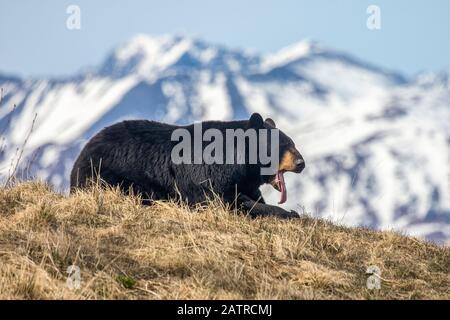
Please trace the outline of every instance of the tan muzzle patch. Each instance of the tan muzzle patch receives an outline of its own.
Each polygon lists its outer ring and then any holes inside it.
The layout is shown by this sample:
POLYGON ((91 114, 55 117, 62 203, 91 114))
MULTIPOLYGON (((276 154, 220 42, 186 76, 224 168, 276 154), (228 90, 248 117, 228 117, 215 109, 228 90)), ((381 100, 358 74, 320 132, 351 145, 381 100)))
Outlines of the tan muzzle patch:
POLYGON ((282 158, 280 162, 279 169, 281 171, 295 171, 297 167, 298 151, 289 149, 282 156, 282 158))

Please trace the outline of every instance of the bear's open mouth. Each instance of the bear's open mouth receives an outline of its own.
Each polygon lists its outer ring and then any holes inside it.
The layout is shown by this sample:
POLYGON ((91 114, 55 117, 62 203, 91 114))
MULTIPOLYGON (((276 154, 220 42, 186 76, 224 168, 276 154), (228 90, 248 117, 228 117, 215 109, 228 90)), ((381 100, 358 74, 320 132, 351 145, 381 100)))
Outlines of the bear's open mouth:
POLYGON ((276 174, 272 183, 272 185, 277 191, 281 192, 281 197, 279 203, 280 204, 282 204, 286 202, 287 198, 287 194, 285 182, 284 177, 284 170, 278 170, 276 174))

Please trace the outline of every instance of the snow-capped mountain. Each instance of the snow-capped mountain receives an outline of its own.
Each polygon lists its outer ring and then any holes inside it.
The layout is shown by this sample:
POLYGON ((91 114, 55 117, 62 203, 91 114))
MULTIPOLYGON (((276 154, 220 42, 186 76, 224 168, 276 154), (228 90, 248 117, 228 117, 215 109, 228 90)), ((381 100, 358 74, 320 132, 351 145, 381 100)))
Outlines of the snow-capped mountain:
MULTIPOLYGON (((18 159, 21 164, 20 174, 47 180, 62 190, 66 190, 72 164, 85 142, 103 127, 125 119, 139 118, 181 123, 211 119, 224 120, 248 118, 253 111, 274 119, 282 130, 293 137, 308 166, 301 175, 287 174, 288 201, 284 206, 349 225, 361 225, 381 229, 393 229, 439 242, 450 242, 450 73, 422 74, 410 80, 397 73, 387 71, 357 59, 345 53, 330 49, 310 41, 303 41, 270 55, 261 55, 231 49, 190 38, 173 36, 155 37, 140 35, 113 51, 98 68, 64 79, 24 79, 0 75, 0 87, 4 91, 0 109, 0 132, 2 136, 0 167, 3 177, 8 176, 18 159)), ((269 201, 276 204, 279 194, 268 186, 263 191, 269 201)))

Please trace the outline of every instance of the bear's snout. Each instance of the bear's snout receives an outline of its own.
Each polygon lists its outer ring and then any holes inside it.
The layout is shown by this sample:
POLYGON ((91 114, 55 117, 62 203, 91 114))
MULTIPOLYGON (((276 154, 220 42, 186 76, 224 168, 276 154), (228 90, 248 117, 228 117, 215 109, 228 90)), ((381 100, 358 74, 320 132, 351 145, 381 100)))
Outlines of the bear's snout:
POLYGON ((302 156, 299 157, 301 158, 296 159, 295 164, 296 162, 296 166, 294 170, 295 173, 301 173, 305 168, 305 162, 302 156))
POLYGON ((301 173, 305 167, 305 163, 304 159, 300 153, 295 147, 292 147, 289 149, 283 154, 281 162, 280 161, 279 171, 287 171, 297 173, 301 173))

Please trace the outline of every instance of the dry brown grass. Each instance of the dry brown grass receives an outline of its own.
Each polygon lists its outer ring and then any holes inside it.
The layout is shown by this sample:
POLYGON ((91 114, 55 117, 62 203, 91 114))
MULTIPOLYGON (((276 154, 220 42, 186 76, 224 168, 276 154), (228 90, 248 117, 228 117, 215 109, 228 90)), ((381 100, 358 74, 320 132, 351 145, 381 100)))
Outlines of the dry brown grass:
POLYGON ((409 299, 450 298, 450 248, 438 246, 394 233, 342 227, 306 216, 296 221, 282 221, 272 218, 252 220, 229 211, 218 203, 212 203, 206 208, 191 209, 173 203, 161 202, 149 207, 141 206, 139 198, 125 196, 116 190, 102 191, 98 189, 81 192, 69 197, 54 192, 44 184, 31 182, 0 189, 0 298, 9 299, 239 299, 409 299), (382 270, 381 290, 370 291, 366 287, 366 267, 377 264, 382 270), (67 267, 72 264, 80 266, 82 281, 80 290, 70 290, 66 285, 67 267))

